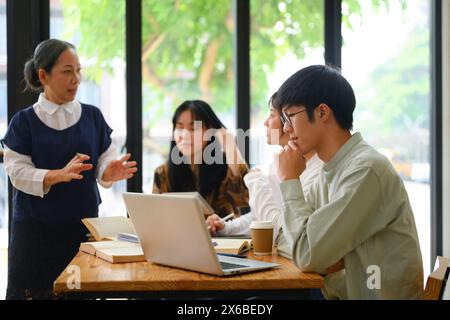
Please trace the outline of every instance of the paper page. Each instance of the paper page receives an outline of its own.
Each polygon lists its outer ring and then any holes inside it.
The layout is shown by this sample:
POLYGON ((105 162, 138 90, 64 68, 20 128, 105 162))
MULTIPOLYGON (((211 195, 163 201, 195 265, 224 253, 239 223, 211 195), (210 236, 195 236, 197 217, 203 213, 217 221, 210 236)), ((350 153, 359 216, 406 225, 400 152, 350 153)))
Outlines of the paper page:
POLYGON ((134 234, 136 233, 130 219, 125 217, 103 217, 99 218, 89 218, 85 219, 91 224, 93 228, 95 228, 101 238, 116 237, 119 232, 131 233, 134 234))
POLYGON ((113 256, 135 256, 144 255, 142 248, 139 246, 133 246, 135 247, 130 247, 116 248, 97 250, 100 252, 104 254, 104 255, 113 256))

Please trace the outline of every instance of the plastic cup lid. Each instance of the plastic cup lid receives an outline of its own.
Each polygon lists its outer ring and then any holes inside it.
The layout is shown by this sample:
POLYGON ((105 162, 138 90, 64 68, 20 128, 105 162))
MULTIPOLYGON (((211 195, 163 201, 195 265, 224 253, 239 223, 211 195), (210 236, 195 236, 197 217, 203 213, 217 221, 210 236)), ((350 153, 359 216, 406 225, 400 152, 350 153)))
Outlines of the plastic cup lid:
POLYGON ((272 221, 253 221, 250 226, 251 229, 270 229, 274 228, 274 225, 272 221))

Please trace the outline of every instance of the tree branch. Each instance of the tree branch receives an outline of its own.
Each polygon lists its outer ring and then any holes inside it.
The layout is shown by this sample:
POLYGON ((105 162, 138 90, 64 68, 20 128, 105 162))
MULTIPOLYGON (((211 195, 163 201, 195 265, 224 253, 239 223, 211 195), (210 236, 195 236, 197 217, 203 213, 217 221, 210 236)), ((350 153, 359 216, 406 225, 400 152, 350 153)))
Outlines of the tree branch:
POLYGON ((163 42, 166 37, 166 34, 161 34, 159 35, 154 37, 149 41, 145 44, 143 51, 142 58, 142 63, 146 63, 145 62, 148 58, 163 42))
POLYGON ((173 92, 166 89, 163 82, 155 75, 152 68, 147 64, 143 64, 143 74, 144 82, 147 82, 146 81, 159 90, 165 95, 169 97, 173 100, 176 101, 177 97, 177 95, 173 92))
POLYGON ((213 76, 214 70, 214 66, 217 59, 219 49, 222 43, 222 40, 214 39, 209 44, 206 50, 203 63, 200 69, 198 82, 201 94, 203 100, 210 101, 212 96, 211 91, 211 81, 213 76))

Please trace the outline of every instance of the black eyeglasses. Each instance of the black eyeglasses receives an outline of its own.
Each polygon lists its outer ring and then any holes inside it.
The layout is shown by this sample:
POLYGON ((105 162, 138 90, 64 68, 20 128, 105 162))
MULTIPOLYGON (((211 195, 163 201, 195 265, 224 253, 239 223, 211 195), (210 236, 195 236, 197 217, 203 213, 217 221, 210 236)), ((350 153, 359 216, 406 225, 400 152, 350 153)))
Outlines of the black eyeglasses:
POLYGON ((287 123, 288 125, 292 127, 292 118, 298 114, 302 113, 303 112, 307 110, 305 109, 304 109, 297 112, 291 113, 289 114, 284 111, 281 114, 281 121, 283 125, 283 126, 287 123))

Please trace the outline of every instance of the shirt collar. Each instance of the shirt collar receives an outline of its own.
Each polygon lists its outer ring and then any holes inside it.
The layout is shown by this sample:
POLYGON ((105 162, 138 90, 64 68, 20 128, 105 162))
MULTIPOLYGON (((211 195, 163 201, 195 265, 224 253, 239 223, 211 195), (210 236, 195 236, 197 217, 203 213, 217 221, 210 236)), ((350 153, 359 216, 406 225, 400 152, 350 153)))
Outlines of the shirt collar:
POLYGON ((60 105, 57 104, 52 102, 45 97, 44 93, 41 93, 39 97, 38 103, 43 110, 50 115, 54 114, 57 111, 61 108, 70 114, 73 114, 76 101, 76 100, 60 105))
POLYGON ((363 140, 361 135, 358 131, 357 133, 353 134, 351 138, 341 147, 328 163, 325 164, 323 168, 325 172, 331 172, 334 168, 338 167, 341 162, 342 164, 342 161, 352 150, 355 146, 363 140))

